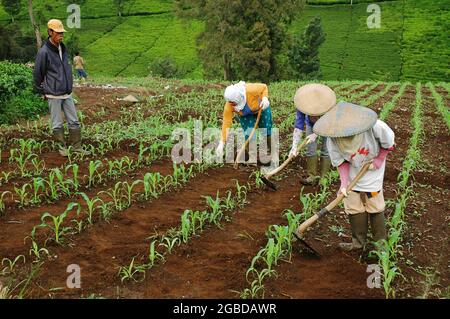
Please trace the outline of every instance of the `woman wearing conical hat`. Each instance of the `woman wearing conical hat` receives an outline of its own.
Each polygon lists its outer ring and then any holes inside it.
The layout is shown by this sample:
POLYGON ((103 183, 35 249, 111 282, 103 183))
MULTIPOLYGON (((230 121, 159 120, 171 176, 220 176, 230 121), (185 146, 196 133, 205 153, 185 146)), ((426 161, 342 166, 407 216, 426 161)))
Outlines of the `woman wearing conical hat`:
POLYGON ((386 239, 386 230, 384 213, 385 205, 383 194, 383 183, 387 154, 394 149, 395 134, 385 122, 377 119, 377 114, 371 109, 346 102, 341 102, 330 111, 317 121, 313 128, 314 132, 319 135, 328 137, 327 144, 332 165, 338 168, 341 184, 339 192, 345 195, 344 202, 345 211, 349 216, 352 233, 352 243, 340 243, 340 248, 347 251, 365 248, 369 221, 374 241, 386 239), (350 181, 356 176, 363 165, 373 159, 370 168, 351 191, 347 193, 347 187, 350 181))
MULTIPOLYGON (((245 133, 245 138, 248 139, 250 132, 253 128, 257 119, 257 113, 262 109, 261 117, 258 127, 266 130, 268 150, 270 154, 272 129, 273 124, 270 103, 268 98, 269 94, 267 85, 262 83, 246 83, 242 81, 238 83, 227 87, 224 93, 224 97, 226 101, 223 114, 222 137, 220 142, 216 150, 216 154, 221 158, 223 157, 223 151, 225 143, 227 139, 227 131, 231 126, 234 113, 238 115, 241 126, 245 133)), ((249 157, 249 151, 247 146, 245 156, 247 161, 249 157)), ((270 165, 270 159, 265 159, 263 165, 270 165)))
POLYGON ((336 96, 334 91, 326 85, 318 84, 308 84, 299 88, 296 93, 294 99, 294 103, 297 110, 297 115, 294 127, 293 140, 290 156, 297 156, 299 152, 297 148, 302 138, 303 132, 306 132, 306 135, 310 142, 307 146, 306 156, 307 158, 307 171, 308 177, 300 182, 306 185, 316 184, 319 179, 317 170, 319 165, 319 158, 317 150, 319 140, 321 140, 320 157, 320 177, 326 176, 331 166, 326 143, 326 137, 319 137, 313 133, 313 125, 320 117, 336 105, 336 96))

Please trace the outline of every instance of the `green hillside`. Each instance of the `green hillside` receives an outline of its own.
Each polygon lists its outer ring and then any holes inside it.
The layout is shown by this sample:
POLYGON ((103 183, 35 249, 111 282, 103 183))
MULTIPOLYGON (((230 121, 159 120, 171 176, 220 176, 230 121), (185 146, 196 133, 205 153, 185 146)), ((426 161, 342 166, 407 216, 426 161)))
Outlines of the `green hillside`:
MULTIPOLYGON (((449 77, 448 64, 450 57, 449 40, 450 2, 446 0, 414 0, 378 2, 381 9, 381 29, 368 29, 366 19, 372 13, 367 13, 367 4, 378 1, 355 0, 353 5, 349 6, 350 0, 308 0, 309 5, 299 15, 290 29, 291 34, 296 34, 302 31, 313 17, 320 16, 327 38, 320 51, 322 71, 325 80, 342 80, 347 79, 395 81, 404 80, 417 81, 421 80, 440 81, 447 81, 449 77)), ((93 75, 122 76, 145 76, 149 74, 149 66, 155 58, 171 56, 176 63, 187 72, 187 78, 201 78, 203 73, 200 62, 196 54, 196 37, 204 26, 199 22, 186 23, 174 17, 172 11, 172 1, 157 1, 135 0, 133 5, 125 10, 125 16, 121 18, 117 16, 111 0, 86 0, 82 8, 82 28, 75 31, 79 36, 83 54, 88 64, 88 71, 93 75)), ((67 15, 65 1, 59 0, 60 5, 51 12, 45 11, 45 18, 56 17, 63 19, 67 15)), ((26 9, 19 16, 24 29, 30 29, 26 9)), ((5 24, 9 17, 0 9, 0 19, 5 24)), ((38 1, 35 6, 43 6, 44 1, 38 1)))

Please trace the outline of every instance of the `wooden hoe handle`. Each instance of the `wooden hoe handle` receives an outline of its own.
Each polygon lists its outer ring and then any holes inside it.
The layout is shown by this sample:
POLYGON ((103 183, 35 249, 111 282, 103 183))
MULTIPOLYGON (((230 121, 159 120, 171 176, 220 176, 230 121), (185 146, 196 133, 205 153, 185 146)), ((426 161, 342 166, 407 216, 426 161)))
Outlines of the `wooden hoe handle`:
MULTIPOLYGON (((286 167, 296 156, 289 156, 279 167, 266 174, 265 177, 268 179, 274 175, 278 173, 286 167)), ((298 152, 306 145, 308 144, 309 140, 308 140, 305 138, 298 148, 298 152)))
POLYGON ((262 112, 262 108, 260 108, 254 127, 249 137, 241 148, 237 156, 234 164, 234 168, 237 169, 239 164, 238 161, 242 155, 245 151, 246 147, 251 139, 252 139, 258 127, 262 112))
MULTIPOLYGON (((333 209, 343 200, 344 196, 341 192, 331 203, 330 202, 327 206, 316 213, 304 222, 298 227, 296 233, 301 238, 305 231, 319 219, 328 213, 333 209)), ((369 161, 363 166, 355 178, 352 180, 348 186, 348 191, 351 191, 356 184, 359 180, 367 171, 372 163, 372 161, 369 161)))

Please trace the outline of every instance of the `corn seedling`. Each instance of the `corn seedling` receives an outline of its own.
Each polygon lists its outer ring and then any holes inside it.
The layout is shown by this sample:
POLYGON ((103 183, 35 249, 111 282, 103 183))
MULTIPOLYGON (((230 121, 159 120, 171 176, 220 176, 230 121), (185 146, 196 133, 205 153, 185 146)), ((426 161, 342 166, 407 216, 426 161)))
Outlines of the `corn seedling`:
POLYGON ((191 226, 192 228, 192 222, 191 224, 190 216, 192 213, 193 212, 189 210, 185 210, 181 218, 181 229, 182 239, 184 243, 187 243, 188 240, 192 231, 191 226))
POLYGON ((1 193, 0 198, 0 215, 4 212, 6 207, 4 201, 5 196, 9 194, 12 195, 12 193, 8 191, 5 191, 1 193))
POLYGON ((90 161, 89 165, 88 186, 91 187, 95 184, 96 180, 97 177, 100 183, 102 181, 101 176, 98 171, 99 168, 103 165, 101 161, 99 160, 94 161, 90 161))
POLYGON ((46 253, 44 254, 49 255, 49 251, 45 248, 40 248, 34 239, 32 239, 32 246, 29 252, 30 255, 34 255, 35 259, 35 261, 37 261, 41 259, 41 254, 46 253))
POLYGON ((139 184, 143 182, 142 180, 135 180, 131 185, 127 182, 124 182, 122 185, 126 192, 126 207, 130 207, 132 202, 132 197, 133 193, 132 192, 134 187, 139 184))
POLYGON ((2 266, 5 266, 5 264, 7 265, 2 271, 3 276, 4 275, 14 273, 14 268, 18 262, 22 259, 24 264, 26 262, 25 257, 24 255, 19 255, 13 260, 12 260, 8 258, 3 258, 2 261, 2 266))
POLYGON ((19 199, 18 201, 16 200, 19 204, 20 207, 26 207, 24 206, 28 205, 28 197, 29 193, 27 190, 27 188, 31 188, 30 189, 33 187, 29 184, 25 184, 20 188, 16 188, 18 187, 14 186, 14 190, 17 195, 18 195, 19 199))
POLYGON ((180 238, 178 237, 163 237, 161 243, 159 244, 163 246, 168 250, 166 251, 170 254, 174 246, 178 243, 179 246, 180 242, 180 238))
POLYGON ((43 179, 41 178, 34 178, 33 181, 33 188, 32 186, 33 192, 33 196, 30 202, 31 203, 35 205, 41 203, 41 198, 42 194, 39 193, 40 191, 41 190, 45 192, 45 184, 43 179))
POLYGON ((237 180, 236 182, 236 191, 238 202, 240 203, 240 207, 243 207, 244 203, 245 204, 247 196, 247 190, 248 190, 246 186, 241 186, 237 180))
POLYGON ((124 282, 125 280, 129 280, 131 279, 135 281, 139 281, 134 277, 139 274, 144 274, 144 278, 145 276, 145 266, 135 266, 134 264, 135 258, 134 256, 129 266, 124 266, 119 268, 119 273, 118 273, 121 278, 121 282, 124 282))
POLYGON ((92 199, 91 199, 84 193, 80 193, 86 204, 87 208, 87 219, 89 224, 92 225, 93 223, 93 218, 94 212, 97 207, 95 205, 98 203, 103 203, 103 202, 100 198, 96 197, 92 199))
POLYGON ((149 256, 148 254, 149 265, 148 265, 150 268, 153 267, 158 260, 162 260, 164 262, 165 259, 163 255, 158 252, 157 251, 155 248, 156 240, 152 241, 149 247, 149 256))
POLYGON ((79 171, 79 166, 76 164, 71 164, 66 167, 66 174, 71 168, 72 170, 72 176, 73 186, 76 193, 78 191, 80 186, 79 181, 78 173, 79 171))
POLYGON ((151 198, 149 197, 157 198, 159 194, 158 191, 158 186, 161 180, 161 175, 158 171, 158 173, 149 173, 145 174, 143 182, 144 186, 144 194, 145 200, 147 200, 151 198))
POLYGON ((215 199, 209 196, 204 197, 206 200, 207 205, 212 209, 211 213, 209 215, 209 223, 211 224, 213 223, 220 228, 220 222, 223 216, 221 201, 220 197, 219 196, 219 192, 217 192, 216 197, 215 199))
POLYGON ((75 207, 78 209, 77 214, 78 215, 81 208, 78 203, 69 203, 65 211, 61 214, 57 216, 54 216, 47 212, 41 216, 41 224, 37 226, 40 228, 49 228, 52 232, 55 238, 50 238, 45 241, 54 240, 57 244, 61 244, 62 240, 63 240, 65 235, 71 231, 71 227, 62 227, 62 225, 69 212, 75 207), (50 222, 48 225, 46 222, 49 218, 50 222))

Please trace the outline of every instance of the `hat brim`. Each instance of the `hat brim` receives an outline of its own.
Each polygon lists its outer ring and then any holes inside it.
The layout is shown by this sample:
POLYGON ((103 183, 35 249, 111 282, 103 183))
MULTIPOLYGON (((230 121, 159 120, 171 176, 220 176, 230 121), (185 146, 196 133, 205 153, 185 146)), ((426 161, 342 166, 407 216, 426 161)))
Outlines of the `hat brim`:
POLYGON ((378 118, 378 116, 376 112, 366 107, 361 106, 346 102, 339 102, 336 106, 329 111, 318 120, 313 127, 313 132, 320 136, 329 137, 346 137, 359 134, 369 130, 374 126, 378 118))

